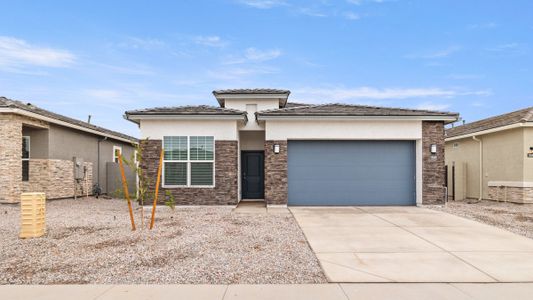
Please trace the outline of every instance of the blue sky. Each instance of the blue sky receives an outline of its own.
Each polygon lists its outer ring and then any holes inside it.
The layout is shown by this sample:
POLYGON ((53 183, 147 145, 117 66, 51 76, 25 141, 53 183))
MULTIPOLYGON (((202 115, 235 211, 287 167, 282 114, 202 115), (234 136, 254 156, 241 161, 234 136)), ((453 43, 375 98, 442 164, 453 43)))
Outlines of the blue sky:
POLYGON ((50 110, 84 120, 91 114, 95 124, 137 136, 138 127, 122 118, 124 110, 149 107, 206 104, 217 105, 211 90, 222 88, 261 87, 285 88, 293 91, 289 100, 310 103, 336 102, 458 111, 466 121, 470 121, 533 105, 533 1, 417 1, 395 0, 303 1, 279 0, 151 1, 121 1, 0 1, 0 95, 30 102, 50 110))

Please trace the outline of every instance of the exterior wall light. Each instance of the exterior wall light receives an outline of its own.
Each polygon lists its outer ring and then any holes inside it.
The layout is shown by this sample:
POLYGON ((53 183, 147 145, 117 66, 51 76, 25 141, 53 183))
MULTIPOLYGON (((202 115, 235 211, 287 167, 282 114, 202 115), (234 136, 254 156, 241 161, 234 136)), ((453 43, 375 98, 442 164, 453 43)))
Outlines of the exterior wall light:
POLYGON ((279 154, 280 150, 280 145, 278 144, 274 144, 273 147, 273 151, 275 154, 279 154))
POLYGON ((430 153, 434 155, 437 154, 437 145, 435 144, 431 144, 430 149, 430 153))

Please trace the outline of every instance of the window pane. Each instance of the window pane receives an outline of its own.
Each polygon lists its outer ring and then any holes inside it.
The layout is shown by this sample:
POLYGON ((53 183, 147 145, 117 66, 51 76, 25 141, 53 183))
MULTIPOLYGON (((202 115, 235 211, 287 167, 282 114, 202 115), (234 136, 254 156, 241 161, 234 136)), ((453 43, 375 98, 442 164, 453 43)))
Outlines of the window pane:
POLYGON ((164 162, 164 185, 187 185, 187 163, 175 162, 164 162))
POLYGON ((213 156, 214 148, 214 138, 211 136, 190 136, 190 160, 213 160, 214 154, 213 156))
POLYGON ((165 160, 187 160, 187 136, 164 136, 164 148, 165 152, 164 157, 165 160))
POLYGON ((24 159, 28 159, 30 156, 30 138, 28 137, 23 137, 22 140, 22 158, 24 159))
POLYGON ((22 163, 22 181, 29 181, 29 160, 23 160, 22 163))
POLYGON ((191 185, 195 186, 204 185, 208 186, 213 185, 213 163, 191 163, 191 185))

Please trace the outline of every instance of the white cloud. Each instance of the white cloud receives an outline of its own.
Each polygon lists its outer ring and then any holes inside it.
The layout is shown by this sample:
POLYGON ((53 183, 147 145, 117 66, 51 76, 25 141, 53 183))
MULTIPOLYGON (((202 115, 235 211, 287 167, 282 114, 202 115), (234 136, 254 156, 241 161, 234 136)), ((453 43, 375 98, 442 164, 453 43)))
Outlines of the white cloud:
POLYGON ((360 15, 353 12, 346 12, 343 14, 346 19, 351 20, 358 20, 360 19, 360 15))
POLYGON ((274 59, 278 57, 282 54, 280 50, 276 49, 268 50, 261 50, 251 47, 252 48, 247 48, 245 52, 245 56, 248 60, 253 61, 263 61, 270 60, 274 59))
POLYGON ((262 50, 252 47, 245 50, 243 55, 237 56, 230 56, 222 63, 227 65, 232 64, 254 63, 258 63, 266 61, 275 59, 282 55, 281 50, 277 49, 262 50))
POLYGON ((136 49, 144 49, 146 50, 162 48, 162 47, 166 46, 166 43, 161 40, 152 38, 127 37, 125 40, 118 44, 120 47, 136 49))
POLYGON ((347 0, 348 3, 357 5, 361 5, 365 3, 380 3, 396 1, 397 0, 347 0))
POLYGON ((451 106, 448 104, 437 103, 429 102, 424 102, 416 106, 416 109, 429 110, 435 110, 440 111, 448 109, 451 106))
POLYGON ((526 53, 528 49, 525 45, 517 43, 505 43, 507 44, 502 44, 491 47, 484 49, 490 54, 498 56, 502 55, 520 55, 526 53))
POLYGON ((223 40, 218 36, 197 36, 194 38, 194 42, 198 44, 211 47, 215 47, 219 48, 223 47, 227 45, 227 42, 223 40))
POLYGON ((451 74, 446 77, 448 78, 456 80, 472 80, 484 78, 484 75, 476 74, 451 74))
POLYGON ((26 69, 32 66, 45 67, 67 67, 76 61, 76 56, 72 53, 66 50, 44 47, 30 44, 24 40, 6 36, 0 36, 0 69, 10 71, 22 71, 19 69, 26 69))
POLYGON ((447 57, 461 50, 462 46, 453 45, 455 46, 450 46, 446 48, 426 53, 412 54, 406 56, 407 58, 416 59, 418 58, 423 59, 437 59, 447 57))
POLYGON ((366 99, 378 100, 393 99, 421 98, 426 97, 434 97, 453 98, 453 97, 469 95, 482 96, 491 95, 490 91, 483 90, 479 91, 465 91, 452 89, 434 88, 385 88, 363 87, 358 87, 354 88, 306 88, 294 91, 311 99, 318 99, 322 102, 325 100, 340 101, 366 99))
POLYGON ((280 0, 240 0, 239 3, 252 7, 260 9, 268 9, 279 6, 287 5, 286 1, 280 0))

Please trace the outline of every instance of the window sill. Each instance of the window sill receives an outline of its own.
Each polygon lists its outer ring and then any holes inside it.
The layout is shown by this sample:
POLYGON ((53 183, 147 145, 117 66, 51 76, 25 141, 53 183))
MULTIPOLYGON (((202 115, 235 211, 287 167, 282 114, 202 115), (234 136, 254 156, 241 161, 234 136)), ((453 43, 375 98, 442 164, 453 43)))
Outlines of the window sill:
POLYGON ((189 186, 171 185, 162 185, 162 188, 173 189, 183 188, 188 189, 200 188, 207 189, 211 189, 216 187, 214 186, 189 186))

